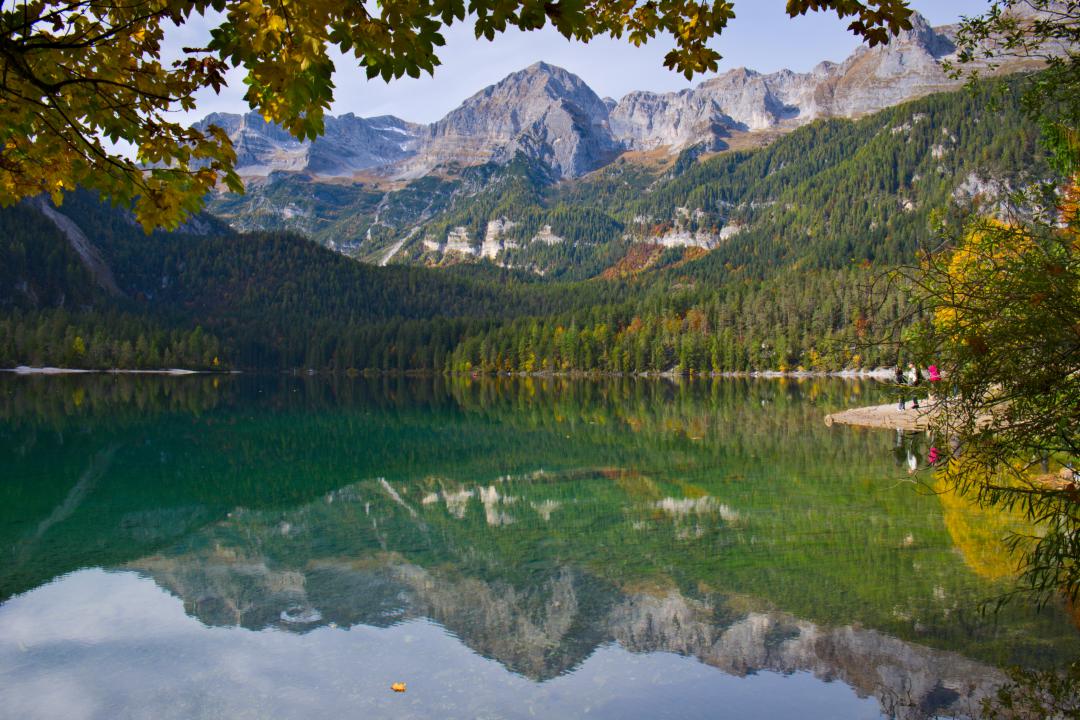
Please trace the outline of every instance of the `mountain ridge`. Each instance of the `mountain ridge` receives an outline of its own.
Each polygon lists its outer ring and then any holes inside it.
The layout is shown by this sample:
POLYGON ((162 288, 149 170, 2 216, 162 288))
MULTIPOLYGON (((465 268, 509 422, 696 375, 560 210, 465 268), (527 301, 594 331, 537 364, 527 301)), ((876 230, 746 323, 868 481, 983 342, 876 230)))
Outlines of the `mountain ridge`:
MULTIPOLYGON (((247 194, 212 197, 209 210, 238 230, 294 230, 339 251, 370 262, 445 265, 486 260, 539 275, 582 279, 603 273, 621 260, 636 242, 673 250, 690 247, 727 256, 738 264, 782 243, 798 254, 800 245, 828 243, 850 246, 836 257, 902 260, 925 223, 928 209, 987 195, 980 187, 1023 186, 1022 171, 1038 158, 1031 127, 1015 104, 994 110, 987 105, 997 81, 981 84, 976 92, 954 90, 907 102, 855 119, 821 119, 793 129, 734 134, 720 140, 730 151, 715 153, 701 143, 672 156, 666 149, 627 152, 603 167, 576 178, 559 178, 546 162, 519 151, 508 162, 490 158, 482 165, 443 169, 394 186, 370 179, 322 183, 303 173, 277 173, 249 186, 247 194), (839 196, 853 201, 841 211, 836 205, 839 196), (755 150, 747 139, 768 139, 755 150), (900 237, 908 250, 896 255, 900 237), (729 253, 736 246, 747 256, 729 253)), ((745 73, 744 78, 755 83, 761 76, 745 73)), ((823 254, 834 257, 836 246, 823 254)))
POLYGON ((767 74, 738 67, 682 90, 671 92, 633 91, 618 99, 602 98, 576 74, 542 61, 515 72, 471 95, 441 119, 425 126, 389 115, 364 119, 350 114, 328 117, 325 135, 313 141, 298 142, 282 129, 266 123, 256 114, 213 114, 195 125, 205 127, 212 122, 223 127, 237 146, 240 175, 261 178, 276 172, 304 172, 316 180, 377 177, 387 181, 410 181, 444 169, 507 163, 519 153, 548 166, 556 179, 579 177, 607 165, 625 151, 666 149, 671 155, 699 144, 711 150, 723 149, 731 134, 792 130, 820 118, 861 116, 926 94, 958 86, 963 81, 949 77, 941 63, 954 52, 954 26, 933 27, 916 12, 912 29, 877 48, 860 47, 841 63, 823 61, 804 74, 786 69, 767 74))

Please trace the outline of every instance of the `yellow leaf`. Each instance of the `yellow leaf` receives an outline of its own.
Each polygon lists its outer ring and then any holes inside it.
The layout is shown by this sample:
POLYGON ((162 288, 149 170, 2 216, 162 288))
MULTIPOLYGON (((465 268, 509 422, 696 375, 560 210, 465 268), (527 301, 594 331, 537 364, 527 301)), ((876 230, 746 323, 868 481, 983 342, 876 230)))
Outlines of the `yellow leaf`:
POLYGON ((286 29, 286 22, 281 16, 275 15, 271 15, 265 22, 266 27, 269 31, 276 32, 280 32, 286 29))

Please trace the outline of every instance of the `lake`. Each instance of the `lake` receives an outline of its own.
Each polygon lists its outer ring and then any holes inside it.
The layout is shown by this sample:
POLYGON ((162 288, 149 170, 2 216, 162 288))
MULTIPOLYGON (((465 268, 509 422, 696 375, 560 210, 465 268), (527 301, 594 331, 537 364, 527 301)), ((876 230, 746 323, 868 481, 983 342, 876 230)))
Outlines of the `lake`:
POLYGON ((939 490, 925 465, 928 437, 823 425, 827 412, 888 400, 887 390, 871 382, 828 379, 766 380, 367 379, 224 376, 166 377, 94 376, 0 378, 0 718, 797 718, 964 717, 1001 683, 1009 665, 1052 668, 1080 656, 1078 621, 1062 606, 1035 612, 1018 601, 995 613, 985 608, 1016 584, 1000 538, 1024 527, 1022 519, 973 507, 939 490))

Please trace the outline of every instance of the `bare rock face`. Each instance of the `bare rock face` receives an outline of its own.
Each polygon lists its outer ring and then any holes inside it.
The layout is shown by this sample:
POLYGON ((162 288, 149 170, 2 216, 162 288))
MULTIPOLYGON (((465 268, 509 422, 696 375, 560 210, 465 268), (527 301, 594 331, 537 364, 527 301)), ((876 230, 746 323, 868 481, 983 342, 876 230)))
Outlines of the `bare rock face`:
POLYGON ((196 124, 199 129, 213 123, 225 129, 238 153, 238 171, 245 176, 264 176, 276 171, 303 172, 316 177, 349 177, 360 171, 378 169, 384 174, 403 178, 420 177, 442 165, 472 166, 489 162, 506 163, 519 153, 548 165, 555 177, 575 177, 607 164, 623 150, 608 126, 609 109, 615 102, 601 100, 578 76, 545 63, 536 63, 475 94, 431 127, 413 124, 392 116, 360 118, 352 114, 327 118, 325 133, 314 142, 299 142, 278 125, 265 122, 259 114, 213 114, 196 124))
POLYGON ((823 62, 806 74, 785 70, 765 75, 743 68, 732 70, 688 90, 672 93, 633 92, 622 98, 610 112, 610 124, 616 136, 629 148, 645 150, 665 146, 677 149, 703 142, 714 145, 730 131, 757 131, 776 128, 792 128, 823 117, 852 117, 876 111, 912 98, 956 86, 961 82, 947 78, 940 61, 955 50, 948 28, 932 29, 921 15, 913 15, 913 29, 903 33, 887 45, 871 49, 861 47, 841 64, 823 62))
POLYGON ((633 92, 624 97, 614 108, 610 117, 610 124, 614 133, 630 149, 647 150, 662 146, 683 147, 703 142, 715 145, 718 138, 728 135, 731 129, 738 129, 739 125, 718 102, 695 89, 675 93, 661 94, 649 92, 633 92))
POLYGON ((540 62, 514 74, 474 95, 431 127, 418 155, 406 165, 406 176, 418 176, 440 165, 451 163, 466 165, 509 161, 519 152, 550 167, 557 177, 575 177, 602 166, 614 158, 621 150, 608 125, 608 106, 578 77, 562 69, 540 62))
POLYGON ((487 223, 485 235, 480 251, 480 256, 493 260, 505 249, 517 247, 517 244, 502 237, 506 232, 516 226, 516 223, 503 217, 492 220, 487 223))
POLYGON ((350 176, 359 171, 394 164, 414 154, 421 127, 392 116, 360 118, 350 113, 337 117, 327 117, 324 134, 314 141, 299 141, 278 125, 266 122, 257 112, 243 114, 214 113, 194 125, 200 129, 212 124, 224 129, 232 141, 237 153, 237 169, 243 176, 264 176, 276 171, 304 172, 323 177, 350 176))
POLYGON ((306 150, 304 144, 294 138, 286 130, 275 124, 266 122, 256 111, 244 114, 224 113, 213 113, 194 125, 195 129, 204 130, 212 124, 224 130, 232 142, 237 155, 236 168, 244 175, 264 175, 273 170, 302 170, 306 162, 306 150))
POLYGON ((852 117, 876 111, 900 102, 934 92, 957 87, 963 81, 948 78, 940 62, 956 50, 947 28, 936 30, 930 27, 922 16, 916 14, 912 17, 913 29, 903 33, 888 45, 872 49, 860 48, 815 88, 814 98, 817 112, 822 116, 837 116, 852 117))
POLYGON ((326 118, 326 133, 312 143, 309 150, 307 171, 326 176, 349 176, 359 170, 385 166, 412 156, 416 149, 423 127, 392 116, 361 118, 350 113, 340 116, 326 118))

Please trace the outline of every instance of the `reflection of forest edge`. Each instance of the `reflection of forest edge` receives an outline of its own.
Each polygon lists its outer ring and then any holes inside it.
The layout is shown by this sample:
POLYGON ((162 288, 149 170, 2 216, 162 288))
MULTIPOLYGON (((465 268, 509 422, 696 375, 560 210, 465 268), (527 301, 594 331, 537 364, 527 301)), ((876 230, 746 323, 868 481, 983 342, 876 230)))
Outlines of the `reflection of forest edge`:
POLYGON ((702 397, 733 397, 756 387, 755 399, 808 400, 829 408, 845 404, 848 397, 867 391, 875 383, 815 377, 768 379, 732 378, 650 378, 630 377, 587 380, 564 377, 499 377, 437 376, 426 378, 391 376, 372 377, 263 375, 226 375, 167 377, 97 374, 50 376, 18 376, 0 373, 0 419, 6 424, 58 424, 89 418, 141 422, 148 413, 178 412, 198 414, 242 402, 245 407, 281 410, 340 410, 352 408, 458 407, 475 410, 495 407, 612 406, 635 402, 665 404, 683 397, 699 405, 702 397))

